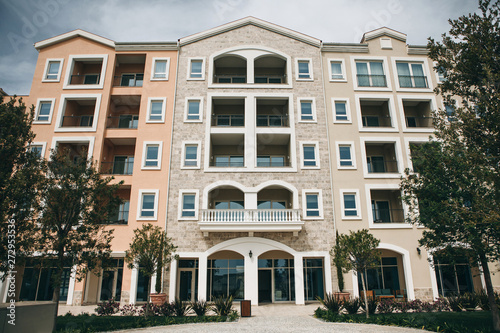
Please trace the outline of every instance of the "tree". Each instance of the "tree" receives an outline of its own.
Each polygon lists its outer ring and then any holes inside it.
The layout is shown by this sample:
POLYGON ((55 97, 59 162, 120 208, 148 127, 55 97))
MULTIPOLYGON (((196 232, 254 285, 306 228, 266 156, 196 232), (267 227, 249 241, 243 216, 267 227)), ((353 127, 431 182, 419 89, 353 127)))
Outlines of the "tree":
MULTIPOLYGON (((172 254, 176 251, 177 247, 172 244, 172 240, 166 236, 166 233, 158 226, 154 226, 151 224, 145 224, 140 228, 134 229, 134 237, 126 253, 125 259, 130 269, 139 266, 140 271, 148 278, 147 293, 147 302, 145 316, 149 315, 149 305, 150 299, 149 292, 153 276, 155 272, 161 272, 172 260, 178 258, 172 254)), ((156 289, 158 290, 158 285, 156 289)))
MULTIPOLYGON (((118 207, 121 201, 117 194, 120 184, 110 184, 112 177, 103 178, 86 156, 87 152, 83 150, 76 156, 66 149, 59 152, 54 151, 48 164, 47 183, 44 189, 44 196, 37 235, 37 243, 38 251, 43 254, 42 258, 50 262, 55 271, 52 278, 54 290, 53 302, 59 303, 61 279, 65 267, 76 267, 75 275, 81 279, 87 272, 110 265, 111 242, 113 230, 104 230, 104 225, 112 214, 118 207)), ((57 304, 54 321, 57 319, 57 304)))
POLYGON ((430 249, 444 248, 451 252, 459 247, 465 248, 472 264, 478 263, 483 274, 492 314, 494 329, 500 332, 500 319, 498 309, 495 303, 490 270, 487 263, 500 260, 500 95, 499 91, 500 75, 500 30, 499 1, 479 0, 479 12, 448 21, 451 26, 449 34, 443 34, 441 43, 429 38, 429 57, 436 62, 435 69, 446 78, 436 89, 436 93, 442 96, 449 110, 437 110, 433 116, 435 128, 435 140, 412 150, 412 159, 418 173, 407 172, 401 184, 404 200, 412 208, 408 220, 427 227, 419 244, 430 249))
POLYGON ((366 228, 355 232, 351 231, 349 235, 341 234, 337 237, 336 244, 331 251, 334 257, 334 263, 341 266, 345 274, 352 270, 361 276, 361 280, 364 293, 364 298, 366 317, 369 318, 367 292, 366 294, 367 288, 365 278, 365 270, 376 267, 380 261, 380 253, 377 249, 380 241, 373 236, 366 228))
POLYGON ((40 188, 44 183, 44 163, 37 153, 29 148, 35 136, 31 129, 34 114, 33 107, 26 113, 26 107, 22 100, 15 97, 4 103, 0 96, 0 225, 0 278, 6 278, 6 272, 15 268, 9 266, 9 252, 8 243, 13 244, 15 249, 15 265, 22 265, 25 255, 34 247, 33 230, 35 226, 33 218, 38 213, 40 198, 40 188), (15 238, 9 237, 8 223, 9 219, 14 222, 15 238))

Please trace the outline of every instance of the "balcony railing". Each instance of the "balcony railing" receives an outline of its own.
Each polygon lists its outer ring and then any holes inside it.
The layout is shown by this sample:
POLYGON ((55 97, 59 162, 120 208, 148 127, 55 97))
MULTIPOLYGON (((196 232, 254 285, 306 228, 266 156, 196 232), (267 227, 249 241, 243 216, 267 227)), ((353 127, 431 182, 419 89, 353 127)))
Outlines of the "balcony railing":
POLYGON ((279 84, 286 83, 286 75, 265 74, 259 74, 254 76, 254 83, 257 84, 279 84))
POLYGON ((257 126, 260 127, 288 127, 289 125, 289 121, 288 116, 278 115, 257 115, 257 126))
POLYGON ((219 126, 242 127, 245 125, 244 122, 244 115, 213 115, 212 118, 212 126, 219 126))
POLYGON ((379 208, 381 209, 376 208, 371 210, 373 210, 373 217, 374 223, 405 223, 404 213, 404 209, 399 209, 379 208))
POLYGON ((111 128, 116 129, 114 128, 129 129, 137 129, 138 125, 138 115, 123 115, 119 116, 109 116, 108 119, 108 124, 107 128, 111 128))
POLYGON ((133 171, 133 160, 128 160, 130 161, 125 161, 105 162, 101 162, 101 173, 103 174, 124 175, 132 175, 133 171))
POLYGON ((398 75, 399 79, 400 87, 403 88, 428 88, 427 78, 424 76, 408 76, 398 75))
POLYGON ((397 161, 384 161, 374 160, 376 161, 367 162, 368 173, 397 173, 398 171, 398 166, 397 161))
POLYGON ((234 84, 246 83, 246 75, 244 74, 218 74, 214 75, 214 81, 215 83, 234 84))
POLYGON ((407 116, 406 119, 406 126, 409 128, 417 128, 421 127, 426 128, 432 128, 433 126, 433 118, 429 116, 407 116))
POLYGON ((108 225, 126 225, 128 224, 128 220, 122 219, 121 220, 107 221, 103 224, 108 225))
POLYGON ((123 74, 119 76, 114 76, 113 85, 115 87, 142 87, 143 85, 143 80, 144 74, 142 73, 134 73, 132 74, 123 74))
POLYGON ((92 115, 82 115, 80 116, 63 116, 62 128, 63 127, 92 127, 93 125, 93 120, 94 116, 92 115))
POLYGON ((361 74, 357 74, 358 86, 363 87, 387 87, 386 76, 384 75, 375 75, 361 74))
POLYGON ((243 157, 238 157, 240 158, 226 159, 216 159, 215 161, 211 161, 209 164, 210 167, 244 167, 244 161, 243 157))
POLYGON ((276 223, 300 222, 300 210, 296 209, 226 209, 228 210, 220 209, 207 209, 202 211, 201 222, 246 222, 267 223, 271 222, 276 223))
POLYGON ((363 115, 362 118, 362 123, 363 127, 392 127, 391 121, 391 117, 389 116, 369 115, 363 115))
POLYGON ((87 74, 83 75, 71 75, 70 81, 70 85, 94 85, 99 84, 100 78, 100 74, 87 74))

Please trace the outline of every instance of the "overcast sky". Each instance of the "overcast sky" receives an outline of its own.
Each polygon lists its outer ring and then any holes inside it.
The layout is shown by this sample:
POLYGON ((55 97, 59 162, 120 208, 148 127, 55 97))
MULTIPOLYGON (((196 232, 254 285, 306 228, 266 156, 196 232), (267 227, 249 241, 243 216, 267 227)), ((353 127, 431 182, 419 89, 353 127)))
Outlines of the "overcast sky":
POLYGON ((309 35, 327 42, 359 42, 363 32, 386 26, 407 34, 407 44, 425 45, 428 37, 439 38, 441 34, 449 30, 448 20, 477 10, 477 0, 247 0, 113 0, 0 0, 0 87, 10 94, 24 95, 29 94, 38 52, 32 46, 36 42, 79 28, 119 42, 140 41, 172 41, 247 16, 253 16, 309 35))

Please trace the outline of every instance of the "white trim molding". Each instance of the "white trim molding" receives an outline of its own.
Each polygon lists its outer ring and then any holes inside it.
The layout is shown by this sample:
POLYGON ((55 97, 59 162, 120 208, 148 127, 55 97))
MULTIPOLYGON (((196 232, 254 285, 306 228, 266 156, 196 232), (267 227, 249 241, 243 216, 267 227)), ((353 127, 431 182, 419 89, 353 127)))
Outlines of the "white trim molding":
POLYGON ((360 140, 362 161, 364 177, 367 178, 395 178, 399 179, 403 174, 404 170, 404 166, 402 156, 400 141, 400 137, 361 137, 360 140), (397 165, 397 172, 393 173, 368 173, 367 157, 366 150, 366 143, 379 143, 381 144, 390 143, 394 144, 394 151, 396 159, 397 165))
POLYGON ((42 79, 42 82, 60 82, 61 75, 63 70, 64 58, 48 58, 46 61, 45 67, 42 79), (50 62, 59 62, 59 70, 55 79, 49 79, 47 78, 49 67, 50 62))
POLYGON ((178 208, 178 220, 183 221, 196 221, 198 220, 199 210, 199 190, 197 189, 181 189, 180 191, 179 189, 178 208), (191 194, 195 195, 194 206, 194 216, 182 216, 183 211, 184 195, 186 195, 187 194, 191 194))
POLYGON ((305 220, 320 220, 324 219, 323 205, 323 201, 322 190, 320 189, 303 189, 302 192, 302 212, 303 214, 302 219, 305 220), (306 199, 308 194, 313 194, 317 195, 318 203, 318 216, 307 216, 307 201, 306 199))
POLYGON ((360 197, 359 189, 339 189, 340 196, 341 212, 342 220, 362 220, 362 215, 360 197), (344 195, 346 194, 354 194, 355 196, 355 202, 357 215, 355 216, 346 216, 345 213, 345 208, 344 195))
POLYGON ((108 55, 106 54, 86 54, 82 55, 70 55, 68 61, 65 77, 63 84, 63 89, 103 89, 107 65, 108 55), (75 61, 92 61, 101 60, 101 71, 99 74, 99 84, 70 84, 70 82, 74 66, 75 61))
POLYGON ((54 115, 55 102, 56 98, 38 98, 36 104, 35 113, 33 121, 33 124, 39 125, 46 124, 51 124, 53 113, 54 115), (36 119, 38 118, 41 104, 45 102, 50 102, 51 104, 48 117, 48 120, 44 121, 38 120, 36 119))
MULTIPOLYGON (((373 217, 373 210, 371 202, 371 190, 389 190, 396 191, 400 192, 400 184, 365 184, 366 205, 368 213, 369 229, 410 229, 414 227, 410 224, 406 223, 375 223, 373 217)), ((401 200, 401 206, 403 210, 403 216, 406 217, 408 213, 408 208, 406 204, 401 200)))
POLYGON ((161 141, 144 141, 143 144, 143 149, 141 166, 141 170, 161 170, 162 158, 162 148, 163 142, 161 141), (154 145, 158 145, 158 164, 155 166, 146 166, 147 151, 147 147, 149 146, 153 146, 154 145))
POLYGON ((137 221, 156 221, 158 217, 158 213, 159 193, 159 189, 140 189, 138 193, 138 198, 137 203, 138 201, 137 212, 137 221), (154 205, 153 216, 149 217, 144 216, 144 217, 140 214, 142 213, 143 201, 143 196, 148 194, 153 194, 154 196, 154 205))
POLYGON ((152 59, 152 63, 150 81, 167 81, 169 80, 170 62, 170 58, 168 57, 153 57, 152 59), (165 77, 155 77, 156 71, 155 73, 155 68, 157 60, 158 61, 166 61, 166 70, 165 77))
POLYGON ((101 94, 61 94, 56 122, 54 132, 96 132, 98 123, 101 103, 101 94), (67 100, 95 100, 95 107, 93 117, 92 127, 62 127, 66 110, 67 100))

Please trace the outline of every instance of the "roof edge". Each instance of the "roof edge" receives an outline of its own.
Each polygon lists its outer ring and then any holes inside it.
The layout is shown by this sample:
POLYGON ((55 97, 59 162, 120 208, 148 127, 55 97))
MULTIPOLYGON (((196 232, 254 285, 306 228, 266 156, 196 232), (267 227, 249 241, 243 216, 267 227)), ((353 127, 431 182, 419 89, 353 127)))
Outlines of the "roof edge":
POLYGON ((91 40, 105 45, 114 48, 115 46, 115 42, 111 40, 97 35, 80 29, 74 30, 54 37, 37 42, 34 45, 35 49, 39 50, 46 47, 77 37, 83 37, 91 40))
POLYGON ((383 27, 364 33, 362 39, 361 38, 361 43, 363 43, 376 38, 383 36, 388 36, 401 41, 406 42, 407 38, 407 35, 398 31, 391 29, 387 27, 383 27))

